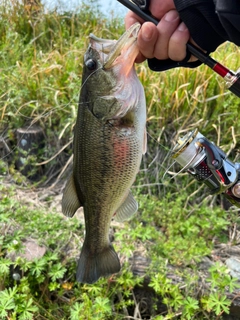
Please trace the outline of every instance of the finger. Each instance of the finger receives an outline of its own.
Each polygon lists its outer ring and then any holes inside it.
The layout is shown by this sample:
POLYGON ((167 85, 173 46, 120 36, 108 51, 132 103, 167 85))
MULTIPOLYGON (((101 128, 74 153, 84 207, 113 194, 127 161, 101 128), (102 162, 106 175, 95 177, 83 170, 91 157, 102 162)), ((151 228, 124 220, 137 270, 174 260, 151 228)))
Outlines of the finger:
POLYGON ((128 11, 125 17, 125 26, 127 30, 131 25, 132 25, 137 22, 141 23, 141 24, 145 21, 142 19, 134 13, 132 11, 128 11))
MULTIPOLYGON (((199 46, 197 45, 195 41, 191 38, 190 37, 189 43, 191 43, 196 47, 200 49, 200 50, 206 52, 204 53, 208 52, 204 50, 199 46)), ((193 62, 198 60, 198 58, 193 55, 192 54, 188 62, 193 62)))
POLYGON ((147 59, 146 55, 145 57, 140 51, 139 53, 135 60, 136 63, 141 63, 147 59))
MULTIPOLYGON (((174 33, 172 35, 169 42, 169 55, 170 59, 177 61, 179 61, 183 60, 186 56, 187 52, 186 51, 186 45, 188 41, 197 47, 202 50, 190 36, 189 30, 187 29, 186 25, 182 22, 178 27, 174 33)), ((188 62, 193 62, 198 60, 195 56, 191 55, 190 60, 189 58, 188 62)))
POLYGON ((153 58, 154 56, 154 52, 155 44, 157 40, 158 36, 158 32, 157 28, 154 24, 150 22, 147 22, 143 24, 138 36, 138 46, 142 55, 143 56, 147 58, 153 58))
POLYGON ((184 23, 182 23, 184 22, 180 23, 178 27, 171 36, 169 41, 168 50, 168 54, 169 58, 176 61, 180 61, 184 59, 186 56, 186 45, 190 37, 190 34, 188 29, 184 23))
POLYGON ((176 9, 175 5, 173 0, 167 0, 169 1, 164 0, 166 1, 152 1, 151 0, 149 9, 153 16, 157 18, 158 19, 162 19, 163 17, 168 11, 176 9))
MULTIPOLYGON (((143 20, 134 13, 132 11, 128 11, 128 12, 125 17, 125 28, 127 29, 132 25, 137 22, 141 23, 145 22, 143 20)), ((141 52, 140 50, 139 53, 135 60, 135 62, 140 63, 147 59, 146 58, 141 52)), ((140 30, 141 32, 141 29, 140 30)), ((138 36, 139 38, 139 35, 138 36)))
POLYGON ((154 56, 158 59, 159 59, 163 60, 169 58, 168 53, 169 55, 169 51, 168 48, 170 39, 172 35, 177 28, 180 22, 180 18, 178 12, 175 10, 171 10, 165 15, 163 17, 159 23, 157 27, 158 33, 158 38, 156 44, 155 43, 154 56))

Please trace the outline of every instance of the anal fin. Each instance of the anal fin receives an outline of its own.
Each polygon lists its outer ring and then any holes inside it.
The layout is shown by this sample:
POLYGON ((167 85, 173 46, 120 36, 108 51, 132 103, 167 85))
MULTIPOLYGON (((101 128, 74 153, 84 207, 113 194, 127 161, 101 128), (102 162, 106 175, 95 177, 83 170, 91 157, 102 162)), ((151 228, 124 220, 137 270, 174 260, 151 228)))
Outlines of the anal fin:
POLYGON ((72 217, 81 205, 77 194, 75 185, 73 175, 71 175, 66 185, 63 193, 62 204, 62 210, 63 214, 69 217, 72 217))

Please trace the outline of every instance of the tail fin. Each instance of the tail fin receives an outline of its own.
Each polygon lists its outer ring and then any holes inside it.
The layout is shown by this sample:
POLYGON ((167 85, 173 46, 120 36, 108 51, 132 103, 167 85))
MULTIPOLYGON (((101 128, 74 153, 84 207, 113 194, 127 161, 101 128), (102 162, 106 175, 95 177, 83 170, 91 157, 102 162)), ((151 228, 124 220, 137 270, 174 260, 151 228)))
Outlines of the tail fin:
POLYGON ((83 246, 80 256, 77 269, 77 275, 76 277, 78 282, 91 284, 96 282, 100 277, 104 276, 108 276, 113 274, 119 272, 121 268, 119 258, 112 245, 107 246, 102 252, 93 256, 93 255, 89 253, 86 246, 83 246))

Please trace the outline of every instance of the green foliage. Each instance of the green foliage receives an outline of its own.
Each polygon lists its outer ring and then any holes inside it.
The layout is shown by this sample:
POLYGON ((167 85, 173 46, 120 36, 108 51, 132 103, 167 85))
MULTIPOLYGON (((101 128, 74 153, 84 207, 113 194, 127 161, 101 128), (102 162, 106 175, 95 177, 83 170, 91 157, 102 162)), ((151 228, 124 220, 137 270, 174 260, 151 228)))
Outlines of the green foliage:
POLYGON ((109 319, 113 316, 112 302, 116 300, 115 310, 121 316, 122 308, 133 304, 132 295, 132 289, 141 283, 141 278, 137 278, 124 267, 121 274, 108 282, 103 278, 93 285, 80 285, 75 282, 76 263, 74 258, 68 256, 70 252, 75 252, 74 256, 78 257, 80 248, 79 237, 83 238, 83 230, 76 219, 70 219, 66 220, 53 211, 47 213, 45 209, 29 208, 29 204, 16 201, 16 189, 0 185, 0 230, 3 235, 0 239, 0 319, 32 319, 40 315, 50 320, 59 317, 63 319, 109 319), (26 239, 31 239, 48 248, 46 253, 41 257, 30 260, 21 255, 24 253, 24 243, 26 239), (116 292, 123 292, 122 297, 117 303, 116 292), (10 230, 7 226, 12 226, 10 230))
POLYGON ((226 229, 229 223, 225 218, 226 214, 225 211, 217 207, 214 210, 210 209, 208 204, 204 203, 200 206, 192 206, 190 215, 189 208, 183 208, 187 195, 183 194, 176 199, 176 201, 171 201, 172 197, 169 193, 164 199, 159 200, 155 197, 151 197, 143 195, 138 195, 139 203, 139 211, 136 217, 131 220, 131 229, 127 224, 125 229, 129 228, 128 234, 122 230, 116 234, 118 240, 123 241, 123 233, 127 239, 141 240, 148 243, 153 242, 150 247, 154 256, 163 258, 167 257, 170 262, 179 265, 188 265, 195 262, 199 262, 203 256, 209 254, 212 248, 212 238, 220 235, 222 230, 226 229))
POLYGON ((112 313, 111 306, 110 302, 108 298, 105 298, 97 297, 93 303, 86 294, 83 294, 83 302, 81 303, 75 303, 71 309, 71 320, 77 320, 94 319, 99 320, 104 319, 102 318, 107 319, 110 314, 112 313), (91 314, 89 311, 92 309, 92 310, 91 314))
MULTIPOLYGON (((147 272, 149 279, 149 287, 166 308, 164 312, 158 310, 158 300, 151 310, 153 319, 213 319, 229 312, 230 302, 225 292, 233 292, 238 286, 236 279, 231 278, 225 267, 217 263, 210 268, 208 279, 209 287, 201 297, 197 297, 195 285, 199 280, 198 263, 212 251, 215 242, 227 242, 226 230, 232 222, 240 222, 229 213, 227 219, 225 211, 210 203, 207 190, 203 189, 187 175, 180 175, 171 180, 165 173, 172 161, 168 155, 177 130, 188 131, 198 126, 205 136, 219 145, 234 158, 239 145, 240 122, 238 121, 239 99, 226 93, 223 83, 209 68, 202 66, 195 70, 177 69, 158 74, 151 72, 144 63, 135 68, 145 88, 148 112, 148 150, 143 160, 142 169, 135 184, 135 192, 139 205, 139 211, 131 221, 115 226, 114 245, 124 263, 121 272, 107 280, 103 279, 92 285, 82 285, 75 282, 76 263, 84 235, 84 229, 77 219, 65 219, 49 206, 51 195, 36 205, 20 199, 12 181, 16 182, 24 193, 35 189, 14 167, 14 155, 17 151, 14 130, 22 126, 29 128, 34 124, 39 124, 46 132, 47 144, 40 161, 47 160, 45 182, 48 178, 48 173, 61 170, 71 153, 72 132, 76 117, 78 98, 81 84, 82 58, 87 46, 87 38, 91 31, 99 37, 118 38, 124 31, 123 20, 108 20, 101 16, 94 0, 84 5, 75 13, 44 12, 42 5, 31 10, 18 1, 11 1, 12 7, 7 2, 0 6, 0 62, 1 66, 0 83, 0 130, 6 152, 0 160, 0 174, 5 176, 10 173, 13 180, 7 185, 0 183, 0 319, 44 319, 54 320, 109 319, 120 320, 134 314, 134 310, 141 305, 136 299, 134 289, 144 287, 144 278, 134 275, 126 262, 136 249, 143 250, 151 262, 147 272), (48 249, 43 256, 26 260, 24 243, 29 239, 48 249), (169 276, 169 264, 177 268, 178 276, 184 280, 184 286, 174 283, 169 276), (9 166, 5 160, 12 156, 9 166), (54 156, 61 148, 65 150, 54 156)), ((215 53, 215 58, 234 70, 239 64, 238 49, 227 43, 215 53), (234 59, 229 59, 235 50, 234 59)), ((39 162, 39 158, 32 157, 31 164, 39 162)))
POLYGON ((214 314, 218 316, 223 313, 228 311, 231 303, 226 296, 226 291, 231 292, 239 287, 239 283, 228 274, 226 266, 221 266, 217 263, 209 269, 209 277, 207 280, 210 285, 209 291, 204 295, 200 301, 196 299, 193 288, 193 284, 199 281, 197 272, 198 264, 204 256, 210 255, 213 245, 212 239, 217 237, 221 241, 225 240, 224 232, 227 228, 230 222, 226 220, 226 212, 220 208, 210 209, 207 202, 201 204, 201 206, 192 206, 190 210, 184 207, 186 197, 185 193, 177 197, 175 201, 171 201, 171 195, 166 195, 164 199, 159 200, 155 197, 139 194, 138 198, 140 206, 137 216, 127 223, 125 223, 124 227, 115 234, 116 240, 123 244, 127 244, 123 248, 125 255, 130 256, 132 250, 134 250, 134 245, 129 245, 134 240, 143 244, 141 245, 147 248, 147 254, 152 261, 149 271, 151 281, 149 287, 153 288, 157 295, 162 296, 162 301, 167 307, 169 315, 161 319, 172 319, 170 315, 181 314, 181 319, 200 319, 200 314, 206 311, 214 314), (185 287, 183 291, 178 284, 174 284, 168 276, 167 262, 180 267, 179 271, 179 276, 185 279, 185 287))
MULTIPOLYGON (((0 319, 31 319, 41 316, 51 320, 56 318, 67 319, 124 319, 124 310, 130 310, 135 307, 134 288, 142 286, 143 278, 134 276, 126 263, 122 266, 122 271, 108 280, 102 279, 92 285, 81 285, 75 282, 75 275, 76 265, 75 258, 69 256, 69 252, 75 252, 73 257, 78 257, 80 246, 79 237, 83 238, 83 229, 76 219, 64 219, 53 210, 49 213, 44 209, 29 208, 29 204, 16 201, 16 190, 12 187, 0 186, 0 210, 1 217, 0 224, 1 235, 0 242, 0 319), (29 238, 46 247, 47 251, 43 256, 29 260, 24 257, 24 241, 29 238)), ((118 253, 125 257, 130 257, 132 251, 138 247, 145 248, 147 255, 152 261, 148 271, 150 281, 149 286, 161 300, 168 310, 163 319, 171 319, 177 314, 181 315, 181 319, 201 319, 201 315, 206 313, 220 316, 223 312, 228 313, 231 302, 226 298, 226 291, 233 292, 238 286, 236 279, 232 279, 223 266, 217 264, 209 269, 209 288, 199 300, 196 297, 194 287, 199 277, 197 273, 198 263, 202 257, 209 253, 212 247, 212 238, 221 237, 221 233, 226 229, 227 223, 223 218, 224 211, 217 208, 209 212, 207 205, 191 207, 191 215, 188 210, 183 208, 184 194, 174 202, 167 196, 162 200, 145 195, 139 194, 139 212, 134 218, 117 229, 115 235, 115 246, 118 253), (167 262, 179 267, 178 274, 185 281, 185 285, 176 284, 169 278, 167 262)), ((161 318, 160 313, 152 308, 157 320, 161 318)))
POLYGON ((32 298, 27 294, 23 292, 16 285, 12 288, 6 289, 0 292, 0 315, 1 319, 8 319, 8 315, 12 313, 12 319, 26 320, 30 320, 33 319, 33 315, 38 312, 38 308, 34 303, 32 298))
MULTIPOLYGON (((0 84, 0 133, 4 132, 4 137, 13 148, 10 156, 16 156, 17 144, 14 134, 14 130, 20 127, 30 128, 34 124, 40 125, 44 130, 46 138, 46 147, 40 161, 33 158, 33 162, 41 162, 54 156, 61 147, 68 144, 72 137, 72 131, 75 121, 79 92, 81 84, 82 62, 84 52, 87 46, 87 42, 90 32, 94 32, 99 36, 112 37, 113 31, 118 28, 120 33, 124 28, 117 20, 111 25, 108 20, 101 17, 99 11, 95 9, 95 5, 83 4, 77 13, 58 13, 54 11, 46 14, 41 7, 35 12, 30 11, 19 1, 12 1, 13 9, 9 8, 7 0, 5 6, 1 4, 0 13, 0 63, 1 67, 0 84)), ((58 158, 54 158, 46 167, 46 172, 51 169, 55 171, 59 169, 59 162, 61 167, 69 155, 70 147, 65 150, 58 158)), ((7 169, 1 169, 0 162, 0 172, 7 169)))

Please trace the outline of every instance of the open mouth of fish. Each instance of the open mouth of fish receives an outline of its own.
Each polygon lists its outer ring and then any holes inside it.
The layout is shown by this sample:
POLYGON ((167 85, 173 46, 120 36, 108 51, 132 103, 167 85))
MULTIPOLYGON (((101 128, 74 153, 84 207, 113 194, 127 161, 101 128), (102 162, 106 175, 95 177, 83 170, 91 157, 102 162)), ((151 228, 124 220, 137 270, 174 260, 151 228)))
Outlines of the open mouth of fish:
POLYGON ((138 33, 141 27, 140 23, 136 23, 130 27, 118 40, 111 40, 99 38, 92 34, 90 34, 90 43, 92 48, 99 52, 100 60, 104 69, 109 69, 118 64, 123 63, 123 59, 125 62, 126 60, 128 65, 132 67, 134 61, 139 51, 136 43, 138 33))

